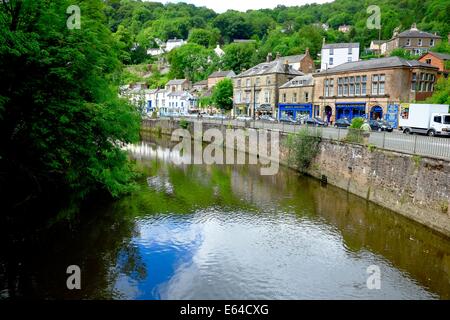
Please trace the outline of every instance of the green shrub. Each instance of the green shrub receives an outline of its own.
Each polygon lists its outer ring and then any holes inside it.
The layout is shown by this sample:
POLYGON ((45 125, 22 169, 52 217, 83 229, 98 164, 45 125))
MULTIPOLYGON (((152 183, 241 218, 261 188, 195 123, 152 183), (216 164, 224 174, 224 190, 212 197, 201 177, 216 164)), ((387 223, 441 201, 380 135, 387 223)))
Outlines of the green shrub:
POLYGON ((351 124, 350 128, 356 129, 360 129, 364 123, 364 118, 358 117, 357 118, 353 118, 351 124))
POLYGON ((310 132, 306 127, 299 132, 295 134, 291 134, 288 138, 287 145, 290 151, 290 153, 288 161, 294 164, 300 172, 305 173, 310 166, 313 160, 317 156, 319 149, 319 144, 321 140, 320 135, 316 132, 310 132))
POLYGON ((180 128, 184 129, 188 129, 190 124, 187 120, 183 119, 181 120, 180 120, 179 124, 180 128))

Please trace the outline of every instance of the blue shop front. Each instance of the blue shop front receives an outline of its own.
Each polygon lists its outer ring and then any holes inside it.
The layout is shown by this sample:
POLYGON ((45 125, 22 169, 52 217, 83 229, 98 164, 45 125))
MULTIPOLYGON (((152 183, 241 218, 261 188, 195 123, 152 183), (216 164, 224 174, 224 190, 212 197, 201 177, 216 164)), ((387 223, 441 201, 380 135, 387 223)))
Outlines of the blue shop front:
POLYGON ((336 120, 343 118, 346 118, 350 120, 357 117, 363 117, 363 118, 367 117, 366 112, 366 103, 362 102, 351 102, 347 103, 343 102, 344 103, 336 103, 336 120))
POLYGON ((308 103, 304 104, 279 104, 278 113, 278 120, 282 117, 290 117, 297 120, 301 119, 301 118, 306 116, 311 117, 313 116, 313 108, 312 103, 308 103))

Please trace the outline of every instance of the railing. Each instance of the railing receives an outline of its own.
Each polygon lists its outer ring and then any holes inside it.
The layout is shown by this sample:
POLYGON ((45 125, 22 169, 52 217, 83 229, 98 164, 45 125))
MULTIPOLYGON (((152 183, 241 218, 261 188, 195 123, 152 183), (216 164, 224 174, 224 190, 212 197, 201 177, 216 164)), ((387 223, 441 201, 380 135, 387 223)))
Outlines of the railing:
POLYGON ((413 155, 426 156, 450 160, 450 138, 442 137, 431 137, 419 135, 410 135, 404 134, 399 131, 389 132, 366 132, 359 130, 328 127, 309 127, 305 125, 294 124, 274 122, 267 122, 255 120, 242 121, 236 120, 187 117, 173 117, 170 119, 179 120, 183 119, 190 122, 198 122, 222 125, 235 127, 274 130, 286 133, 297 133, 304 128, 308 128, 324 139, 336 141, 342 141, 359 144, 363 144, 381 149, 405 153, 413 155))

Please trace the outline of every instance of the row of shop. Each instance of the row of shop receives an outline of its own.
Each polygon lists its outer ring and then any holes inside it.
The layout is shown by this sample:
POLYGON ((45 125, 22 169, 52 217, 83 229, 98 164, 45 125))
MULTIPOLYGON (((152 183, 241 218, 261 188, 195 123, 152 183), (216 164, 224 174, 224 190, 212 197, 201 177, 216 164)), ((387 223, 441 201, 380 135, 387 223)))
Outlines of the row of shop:
POLYGON ((376 105, 368 107, 366 103, 362 102, 358 102, 354 103, 336 103, 334 107, 328 105, 324 107, 322 111, 320 110, 320 106, 310 103, 302 104, 280 104, 278 110, 278 118, 289 117, 299 120, 305 117, 320 117, 329 123, 331 123, 342 118, 346 118, 351 121, 353 118, 360 117, 372 120, 385 120, 395 127, 399 126, 398 125, 399 106, 395 104, 389 105, 384 109, 382 106, 376 105))

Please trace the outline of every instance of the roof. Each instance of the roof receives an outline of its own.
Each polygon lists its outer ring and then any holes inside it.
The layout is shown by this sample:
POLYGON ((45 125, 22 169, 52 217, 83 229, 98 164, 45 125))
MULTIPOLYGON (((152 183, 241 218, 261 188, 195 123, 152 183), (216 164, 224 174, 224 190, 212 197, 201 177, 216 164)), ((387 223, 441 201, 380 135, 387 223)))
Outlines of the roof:
POLYGON ((413 28, 400 33, 395 37, 393 38, 431 38, 440 39, 441 37, 437 35, 431 33, 418 30, 418 29, 413 28))
POLYGON ((387 42, 389 40, 374 40, 370 41, 374 44, 375 44, 379 45, 387 42))
POLYGON ((180 97, 182 99, 188 99, 190 94, 188 92, 184 91, 174 91, 176 92, 171 92, 166 95, 169 96, 180 97))
POLYGON ((313 78, 311 74, 307 74, 309 75, 299 76, 295 77, 295 78, 281 86, 280 89, 287 88, 291 88, 307 86, 312 86, 313 84, 313 78))
POLYGON ((193 84, 193 86, 204 86, 208 84, 208 81, 206 80, 203 80, 199 81, 193 84))
POLYGON ((323 45, 322 49, 331 49, 348 48, 359 48, 360 46, 360 44, 358 43, 336 43, 332 44, 327 44, 323 45))
POLYGON ((230 70, 226 71, 217 71, 211 74, 208 78, 221 78, 229 76, 234 77, 232 76, 236 76, 235 75, 234 71, 230 70))
POLYGON ((403 67, 423 67, 437 69, 437 68, 425 63, 420 62, 415 60, 408 60, 396 56, 384 58, 353 62, 349 62, 335 67, 325 72, 319 73, 315 75, 326 74, 343 72, 354 71, 361 71, 365 70, 386 68, 403 67))
POLYGON ((426 55, 426 54, 430 54, 442 60, 450 60, 450 54, 441 53, 435 52, 429 52, 425 54, 422 57, 426 55))
POLYGON ((184 79, 172 79, 174 80, 170 80, 167 84, 168 85, 181 85, 183 84, 188 80, 184 79))
POLYGON ((281 57, 275 60, 282 60, 280 61, 285 62, 287 60, 289 64, 298 63, 303 60, 306 55, 307 54, 302 54, 300 55, 296 55, 281 57))
MULTIPOLYGON (((271 62, 267 62, 259 64, 247 70, 236 76, 238 77, 245 77, 262 75, 278 73, 285 74, 285 68, 284 61, 280 59, 271 62)), ((294 69, 293 67, 289 65, 287 73, 291 75, 303 75, 303 73, 294 69)))
POLYGON ((256 42, 256 40, 250 39, 234 39, 234 41, 232 42, 237 43, 251 43, 256 42))
POLYGON ((173 43, 184 42, 184 40, 182 39, 170 39, 166 42, 169 43, 173 43))

